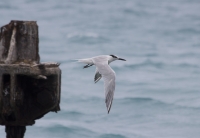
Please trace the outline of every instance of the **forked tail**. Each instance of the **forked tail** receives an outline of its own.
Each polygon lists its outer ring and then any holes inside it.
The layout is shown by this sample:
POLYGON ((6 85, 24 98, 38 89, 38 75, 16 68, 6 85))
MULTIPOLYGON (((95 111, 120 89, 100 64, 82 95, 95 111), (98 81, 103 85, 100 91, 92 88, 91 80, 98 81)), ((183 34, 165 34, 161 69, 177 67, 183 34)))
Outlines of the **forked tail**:
POLYGON ((91 58, 88 58, 84 59, 74 59, 77 60, 79 62, 87 64, 93 64, 93 62, 91 58))
POLYGON ((74 59, 78 62, 79 62, 87 64, 88 65, 86 65, 82 68, 87 68, 93 65, 94 65, 92 59, 91 58, 87 58, 85 59, 74 59))

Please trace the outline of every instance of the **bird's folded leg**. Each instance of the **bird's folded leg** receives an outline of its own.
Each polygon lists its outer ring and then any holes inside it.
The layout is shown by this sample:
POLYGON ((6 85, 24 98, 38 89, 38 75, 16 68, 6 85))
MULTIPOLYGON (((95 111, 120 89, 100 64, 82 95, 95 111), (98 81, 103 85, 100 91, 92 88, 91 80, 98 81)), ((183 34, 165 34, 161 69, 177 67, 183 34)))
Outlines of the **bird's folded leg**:
POLYGON ((83 67, 83 68, 87 68, 93 65, 94 64, 88 64, 83 67))

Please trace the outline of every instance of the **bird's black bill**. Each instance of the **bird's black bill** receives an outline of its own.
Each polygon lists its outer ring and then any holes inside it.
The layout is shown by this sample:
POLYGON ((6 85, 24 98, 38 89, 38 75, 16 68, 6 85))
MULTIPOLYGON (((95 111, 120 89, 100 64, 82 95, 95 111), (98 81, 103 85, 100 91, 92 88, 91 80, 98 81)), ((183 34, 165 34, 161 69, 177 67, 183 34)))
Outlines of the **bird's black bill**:
POLYGON ((118 60, 127 61, 125 59, 119 58, 118 59, 118 60))

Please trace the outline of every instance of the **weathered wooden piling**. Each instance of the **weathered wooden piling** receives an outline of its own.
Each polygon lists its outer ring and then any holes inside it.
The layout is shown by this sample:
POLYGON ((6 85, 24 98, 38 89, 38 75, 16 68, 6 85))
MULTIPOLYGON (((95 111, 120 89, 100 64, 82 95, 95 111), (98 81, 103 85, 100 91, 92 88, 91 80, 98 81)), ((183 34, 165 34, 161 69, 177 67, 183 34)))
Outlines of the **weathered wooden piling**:
POLYGON ((40 63, 39 52, 38 43, 39 45, 38 31, 38 27, 36 21, 13 21, 8 24, 0 28, 0 125, 6 125, 6 130, 7 138, 23 138, 26 130, 26 125, 33 125, 36 119, 40 119, 42 117, 50 111, 56 112, 60 110, 59 104, 60 102, 61 69, 60 71, 58 63, 52 62, 40 63))

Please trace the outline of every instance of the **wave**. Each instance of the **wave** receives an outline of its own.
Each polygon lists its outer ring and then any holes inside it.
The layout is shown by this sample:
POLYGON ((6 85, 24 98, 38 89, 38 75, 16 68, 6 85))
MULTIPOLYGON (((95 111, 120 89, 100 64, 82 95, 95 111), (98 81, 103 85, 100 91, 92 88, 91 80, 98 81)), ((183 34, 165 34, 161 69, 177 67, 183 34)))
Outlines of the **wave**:
POLYGON ((123 135, 119 134, 104 134, 100 136, 98 137, 100 138, 127 138, 123 135))
POLYGON ((48 130, 46 131, 51 131, 52 132, 56 131, 57 133, 60 132, 64 131, 67 132, 73 132, 80 129, 80 128, 67 127, 63 125, 57 125, 59 124, 48 127, 46 127, 44 128, 48 130))
POLYGON ((99 35, 95 33, 89 32, 84 33, 78 32, 74 32, 67 35, 67 37, 68 39, 76 37, 81 37, 79 38, 83 37, 94 38, 99 38, 99 35))
POLYGON ((56 125, 55 125, 48 127, 43 128, 45 132, 52 134, 50 135, 55 135, 59 136, 57 135, 64 137, 69 136, 73 136, 71 137, 79 135, 80 136, 94 135, 96 133, 88 129, 82 127, 76 126, 66 126, 58 124, 56 125))
POLYGON ((78 117, 83 116, 81 115, 85 115, 83 113, 76 111, 67 111, 62 114, 65 116, 78 117))
POLYGON ((155 62, 150 60, 146 60, 143 62, 135 64, 125 65, 125 67, 130 68, 137 68, 144 67, 148 66, 158 68, 162 68, 166 65, 162 62, 155 62))
POLYGON ((132 97, 130 98, 125 98, 121 99, 122 101, 126 103, 129 103, 138 102, 136 103, 141 102, 156 102, 163 103, 159 101, 151 98, 141 97, 132 97))
POLYGON ((118 101, 120 106, 121 104, 122 106, 126 105, 130 105, 131 107, 136 106, 148 106, 146 107, 153 106, 151 107, 159 109, 162 108, 166 108, 172 110, 183 110, 181 109, 188 110, 192 110, 190 111, 196 110, 194 111, 198 110, 199 112, 200 108, 198 103, 198 98, 194 99, 197 101, 193 102, 193 105, 191 105, 191 100, 178 100, 174 102, 169 102, 171 103, 166 102, 151 98, 139 97, 130 97, 132 98, 115 99, 115 101, 118 101))
POLYGON ((129 14, 134 15, 139 17, 148 16, 149 14, 150 13, 143 11, 145 10, 133 10, 133 8, 127 8, 122 11, 126 14, 129 14))
POLYGON ((192 28, 182 28, 184 29, 180 29, 179 28, 178 33, 184 34, 182 33, 193 34, 200 34, 200 30, 192 28))
POLYGON ((186 67, 199 68, 199 65, 187 63, 181 63, 176 66, 184 68, 186 67))
POLYGON ((69 41, 71 42, 75 42, 80 43, 78 42, 90 44, 97 43, 101 43, 108 42, 109 40, 109 39, 99 35, 99 34, 91 32, 75 32, 71 33, 66 36, 69 41))
MULTIPOLYGON (((189 67, 195 68, 199 68, 200 66, 196 64, 188 63, 190 62, 175 63, 174 64, 172 63, 167 64, 163 62, 157 62, 149 60, 147 60, 145 61, 140 63, 132 64, 128 64, 130 65, 124 64, 125 69, 126 68, 135 69, 139 68, 152 67, 158 69, 162 69, 168 66, 169 67, 182 67, 180 68, 185 67, 191 68, 189 67)), ((117 69, 118 69, 118 67, 114 67, 117 69)))

